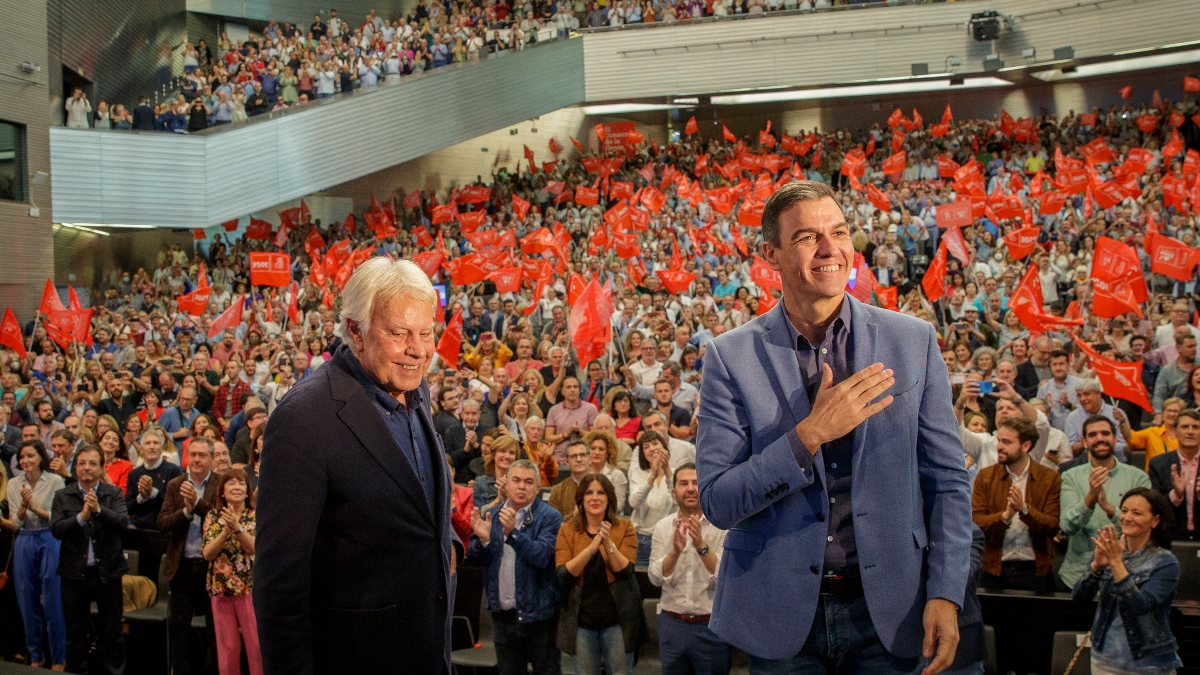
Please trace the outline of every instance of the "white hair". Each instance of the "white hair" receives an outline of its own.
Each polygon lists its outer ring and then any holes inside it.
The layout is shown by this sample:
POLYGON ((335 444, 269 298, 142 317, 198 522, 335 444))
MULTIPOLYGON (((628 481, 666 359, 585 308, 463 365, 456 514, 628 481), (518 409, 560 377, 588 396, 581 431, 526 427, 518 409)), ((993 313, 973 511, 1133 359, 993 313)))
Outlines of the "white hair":
POLYGON ((462 408, 465 410, 480 410, 481 407, 479 402, 473 399, 467 399, 462 402, 462 408))
POLYGON ((366 261, 355 270, 342 292, 342 306, 339 320, 334 332, 354 351, 353 342, 350 338, 347 320, 355 321, 360 327, 360 332, 365 335, 369 330, 371 317, 377 302, 386 302, 397 297, 408 297, 435 305, 438 298, 429 278, 422 269, 410 260, 393 260, 377 256, 366 261))
POLYGON ((1102 386, 1099 380, 1094 378, 1086 379, 1079 382, 1076 386, 1076 391, 1088 391, 1101 392, 1103 391, 1102 386))

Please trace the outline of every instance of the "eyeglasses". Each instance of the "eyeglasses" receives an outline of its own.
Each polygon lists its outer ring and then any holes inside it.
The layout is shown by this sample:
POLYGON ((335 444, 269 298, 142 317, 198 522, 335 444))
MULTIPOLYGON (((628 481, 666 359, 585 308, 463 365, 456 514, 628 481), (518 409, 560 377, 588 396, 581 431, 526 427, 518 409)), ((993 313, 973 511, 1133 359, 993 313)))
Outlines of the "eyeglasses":
POLYGON ((590 452, 588 453, 576 453, 568 454, 567 457, 569 459, 585 459, 590 457, 590 452))

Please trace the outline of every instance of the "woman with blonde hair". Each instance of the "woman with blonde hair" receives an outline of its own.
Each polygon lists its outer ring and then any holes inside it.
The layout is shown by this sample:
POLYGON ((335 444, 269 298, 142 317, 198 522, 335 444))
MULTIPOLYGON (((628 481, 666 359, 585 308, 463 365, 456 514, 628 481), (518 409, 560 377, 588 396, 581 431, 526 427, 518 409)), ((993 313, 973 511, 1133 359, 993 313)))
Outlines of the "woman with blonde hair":
POLYGON ((473 498, 474 506, 485 512, 508 499, 505 489, 508 468, 519 458, 520 450, 517 440, 506 434, 501 434, 493 439, 490 452, 484 456, 484 474, 475 478, 473 488, 474 494, 473 498))
POLYGON ((609 433, 597 431, 593 431, 586 434, 584 438, 590 449, 590 469, 592 473, 604 475, 613 485, 617 500, 617 509, 619 514, 624 511, 628 489, 628 477, 617 467, 618 457, 618 450, 615 437, 609 433))
POLYGON ((559 467, 554 455, 554 446, 544 441, 545 421, 542 417, 532 416, 526 422, 525 429, 527 437, 522 446, 527 459, 538 465, 541 476, 541 487, 551 487, 559 475, 559 467))
POLYGON ((508 346, 496 339, 493 333, 489 331, 481 334, 478 345, 467 349, 464 358, 467 364, 474 370, 480 370, 480 362, 485 358, 490 359, 496 368, 504 367, 513 356, 513 352, 508 346))

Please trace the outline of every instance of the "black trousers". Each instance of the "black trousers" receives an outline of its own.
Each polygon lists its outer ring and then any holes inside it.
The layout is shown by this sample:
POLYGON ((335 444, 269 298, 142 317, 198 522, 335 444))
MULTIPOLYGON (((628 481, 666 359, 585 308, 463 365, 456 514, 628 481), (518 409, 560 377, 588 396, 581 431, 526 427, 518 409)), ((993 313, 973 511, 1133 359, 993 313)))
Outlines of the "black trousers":
POLYGON ((1036 563, 1032 561, 1007 561, 1002 563, 1001 576, 995 576, 983 573, 983 587, 989 590, 1021 590, 1048 593, 1054 590, 1053 574, 1040 577, 1036 575, 1036 563))
POLYGON ((200 558, 193 559, 185 558, 180 561, 178 569, 170 583, 169 618, 168 625, 171 669, 174 675, 214 675, 217 671, 215 644, 215 632, 211 600, 206 588, 207 561, 200 558), (206 619, 205 640, 201 646, 204 662, 203 670, 197 671, 190 666, 191 621, 194 615, 203 615, 206 619))
POLYGON ((557 630, 557 619, 553 617, 545 620, 529 622, 518 622, 515 611, 492 612, 494 641, 497 658, 497 664, 500 675, 524 675, 531 672, 535 675, 553 675, 557 672, 554 661, 557 630))
POLYGON ((122 631, 123 599, 122 583, 120 578, 105 582, 101 580, 95 567, 88 567, 85 580, 61 579, 61 590, 67 633, 66 671, 72 673, 87 673, 93 623, 89 603, 96 602, 99 611, 94 623, 99 643, 103 651, 107 668, 111 675, 123 675, 126 664, 126 648, 122 631))

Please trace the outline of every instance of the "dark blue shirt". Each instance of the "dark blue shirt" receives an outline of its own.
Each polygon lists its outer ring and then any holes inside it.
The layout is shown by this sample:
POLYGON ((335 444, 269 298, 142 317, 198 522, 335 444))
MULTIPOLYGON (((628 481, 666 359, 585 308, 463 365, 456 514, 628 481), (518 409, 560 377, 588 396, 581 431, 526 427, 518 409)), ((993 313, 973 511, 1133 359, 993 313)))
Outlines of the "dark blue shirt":
POLYGON ((365 371, 358 359, 346 348, 345 357, 352 374, 365 390, 397 444, 402 450, 408 462, 414 469, 422 485, 431 508, 435 500, 435 488, 433 467, 430 451, 431 445, 420 422, 419 409, 425 403, 422 389, 405 392, 406 405, 392 396, 375 382, 365 371))
MULTIPOLYGON (((858 566, 851 501, 854 430, 846 435, 823 445, 820 452, 825 470, 826 490, 829 500, 827 518, 828 533, 824 559, 824 574, 829 575, 858 574, 858 566)), ((786 323, 792 338, 795 342, 798 365, 810 402, 814 400, 819 389, 822 375, 822 364, 828 364, 833 372, 834 385, 845 380, 852 374, 853 354, 850 301, 843 299, 839 313, 826 330, 824 341, 818 344, 810 343, 792 324, 789 317, 786 323)), ((808 449, 796 442, 793 449, 803 466, 809 466, 813 461, 808 449)))

